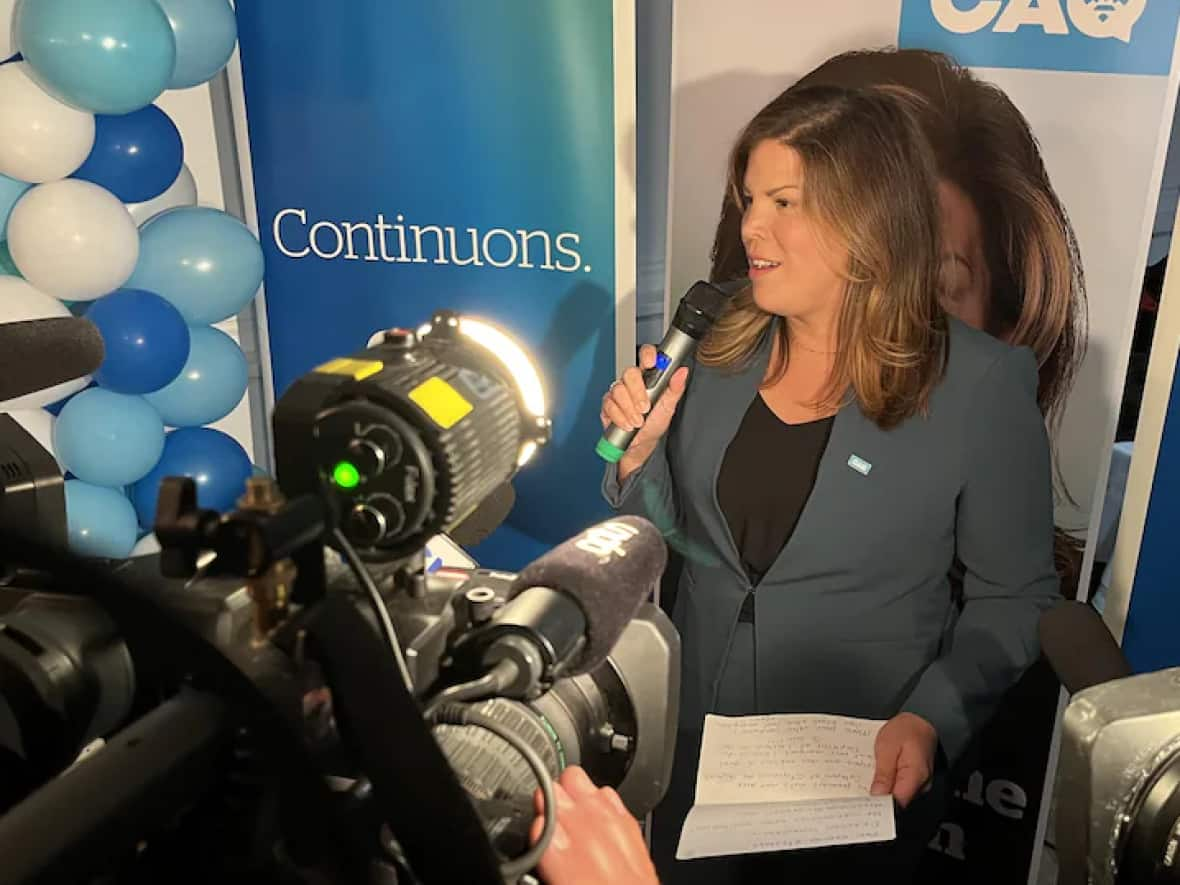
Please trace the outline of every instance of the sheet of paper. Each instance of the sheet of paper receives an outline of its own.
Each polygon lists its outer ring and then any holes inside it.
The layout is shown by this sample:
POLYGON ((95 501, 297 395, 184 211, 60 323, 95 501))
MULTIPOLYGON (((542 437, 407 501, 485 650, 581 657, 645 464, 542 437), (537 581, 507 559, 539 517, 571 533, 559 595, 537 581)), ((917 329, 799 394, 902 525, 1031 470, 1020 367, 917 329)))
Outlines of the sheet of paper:
POLYGON ((736 803, 776 802, 868 796, 874 772, 874 742, 882 721, 815 715, 776 715, 733 717, 708 715, 705 722, 695 797, 696 805, 736 803))
POLYGON ((778 851, 885 841, 896 838, 895 824, 891 797, 865 797, 777 803, 697 805, 690 811, 681 834, 676 856, 680 860, 715 856, 778 851))

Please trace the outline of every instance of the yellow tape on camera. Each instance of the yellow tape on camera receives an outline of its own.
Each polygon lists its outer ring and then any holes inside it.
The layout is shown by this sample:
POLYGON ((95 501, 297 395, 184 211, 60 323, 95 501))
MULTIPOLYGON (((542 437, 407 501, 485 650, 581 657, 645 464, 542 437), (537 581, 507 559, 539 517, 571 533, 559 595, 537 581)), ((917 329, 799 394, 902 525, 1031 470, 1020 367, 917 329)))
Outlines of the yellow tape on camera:
POLYGON ((362 360, 347 358, 337 358, 317 367, 313 370, 318 373, 349 376, 358 382, 380 372, 384 367, 383 362, 372 360, 362 360))
POLYGON ((443 429, 450 429, 473 410, 473 406, 452 386, 440 377, 431 377, 410 391, 409 398, 414 402, 437 424, 443 429))

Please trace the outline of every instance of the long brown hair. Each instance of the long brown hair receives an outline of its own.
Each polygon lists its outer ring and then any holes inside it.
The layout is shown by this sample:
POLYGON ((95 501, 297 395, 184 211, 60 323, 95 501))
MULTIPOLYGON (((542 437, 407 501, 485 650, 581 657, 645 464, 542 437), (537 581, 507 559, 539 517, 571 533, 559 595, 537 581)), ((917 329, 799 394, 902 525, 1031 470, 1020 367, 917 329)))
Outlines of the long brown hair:
MULTIPOLYGON (((1052 431, 1058 430, 1066 399, 1085 351, 1087 316, 1084 280, 1076 236, 1066 213, 1051 184, 1035 138, 1026 119, 1002 90, 981 80, 945 54, 919 49, 850 51, 827 60, 783 94, 822 84, 855 88, 891 83, 919 93, 927 102, 918 115, 923 129, 934 150, 940 177, 956 184, 972 201, 980 217, 991 284, 988 331, 1033 350, 1039 365, 1038 401, 1052 431)), ((741 206, 727 189, 713 247, 712 280, 738 279, 748 271, 740 234, 741 206)))
MULTIPOLYGON (((898 87, 877 87, 859 90, 819 86, 788 91, 761 110, 747 125, 731 151, 727 200, 744 209, 744 181, 750 153, 768 139, 793 149, 801 158, 804 174, 802 211, 848 252, 844 297, 837 330, 837 353, 824 405, 837 405, 850 393, 868 418, 885 429, 925 410, 943 369, 947 336, 945 321, 937 299, 940 264, 940 218, 935 157, 916 119, 921 99, 898 87)), ((734 366, 748 361, 774 318, 756 305, 749 289, 738 294, 702 344, 697 357, 703 365, 734 366)), ((784 373, 790 352, 785 323, 778 326, 780 358, 766 381, 771 384, 784 373)))

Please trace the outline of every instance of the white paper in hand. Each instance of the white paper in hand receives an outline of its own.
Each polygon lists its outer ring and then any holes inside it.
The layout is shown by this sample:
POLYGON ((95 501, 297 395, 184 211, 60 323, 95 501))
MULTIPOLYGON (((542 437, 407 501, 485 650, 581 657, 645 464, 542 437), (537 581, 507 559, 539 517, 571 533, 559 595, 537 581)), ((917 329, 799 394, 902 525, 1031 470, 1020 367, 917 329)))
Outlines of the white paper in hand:
POLYGON ((812 715, 783 715, 728 717, 706 716, 696 787, 696 801, 684 824, 676 856, 680 859, 886 841, 896 838, 892 796, 869 796, 875 766, 874 741, 883 721, 812 715))

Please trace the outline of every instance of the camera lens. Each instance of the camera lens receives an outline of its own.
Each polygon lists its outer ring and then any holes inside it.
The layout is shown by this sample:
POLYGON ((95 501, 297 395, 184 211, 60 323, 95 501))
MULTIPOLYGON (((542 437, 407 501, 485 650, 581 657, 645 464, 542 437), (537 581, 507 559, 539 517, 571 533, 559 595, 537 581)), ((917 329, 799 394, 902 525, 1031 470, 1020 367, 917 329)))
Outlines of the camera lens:
POLYGON ((1120 865, 1119 885, 1159 885, 1163 883, 1180 883, 1180 750, 1159 768, 1158 772, 1143 793, 1143 798, 1133 816, 1120 865))

